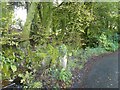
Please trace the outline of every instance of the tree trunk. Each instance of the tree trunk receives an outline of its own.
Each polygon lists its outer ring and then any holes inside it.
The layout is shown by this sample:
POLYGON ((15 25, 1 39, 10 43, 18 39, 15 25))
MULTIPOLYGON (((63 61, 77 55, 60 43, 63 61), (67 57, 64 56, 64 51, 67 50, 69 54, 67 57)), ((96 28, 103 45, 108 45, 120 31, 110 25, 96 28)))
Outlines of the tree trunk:
POLYGON ((30 30, 31 25, 33 18, 34 20, 34 16, 35 14, 37 9, 37 5, 38 3, 33 2, 31 5, 29 10, 28 13, 25 25, 24 26, 22 34, 22 40, 27 40, 28 41, 29 40, 30 30))
POLYGON ((45 33, 46 37, 48 37, 50 33, 50 29, 52 24, 52 15, 53 3, 52 2, 46 3, 47 2, 43 2, 41 3, 39 9, 40 7, 39 14, 41 21, 42 25, 44 28, 45 33))
POLYGON ((28 12, 26 21, 23 29, 22 35, 21 38, 22 36, 22 41, 24 41, 22 44, 23 49, 26 55, 27 55, 27 49, 29 49, 30 43, 29 38, 30 40, 29 35, 30 37, 30 32, 32 21, 34 18, 34 16, 36 12, 38 3, 33 2, 30 7, 28 12))

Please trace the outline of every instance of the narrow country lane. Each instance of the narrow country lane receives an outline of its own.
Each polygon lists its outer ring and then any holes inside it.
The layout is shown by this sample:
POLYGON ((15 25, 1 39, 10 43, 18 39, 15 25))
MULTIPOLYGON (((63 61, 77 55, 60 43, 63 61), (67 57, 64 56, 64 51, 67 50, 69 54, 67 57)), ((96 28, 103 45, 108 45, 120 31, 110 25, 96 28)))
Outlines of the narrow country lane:
POLYGON ((120 56, 120 51, 118 52, 116 52, 104 55, 99 56, 95 58, 91 58, 96 60, 93 61, 92 59, 90 62, 94 62, 94 64, 90 65, 88 65, 92 63, 88 63, 87 65, 87 69, 84 70, 84 74, 83 78, 85 79, 82 79, 82 83, 74 83, 73 87, 78 88, 82 88, 80 87, 85 88, 118 88, 118 61, 119 57, 117 56, 120 56))

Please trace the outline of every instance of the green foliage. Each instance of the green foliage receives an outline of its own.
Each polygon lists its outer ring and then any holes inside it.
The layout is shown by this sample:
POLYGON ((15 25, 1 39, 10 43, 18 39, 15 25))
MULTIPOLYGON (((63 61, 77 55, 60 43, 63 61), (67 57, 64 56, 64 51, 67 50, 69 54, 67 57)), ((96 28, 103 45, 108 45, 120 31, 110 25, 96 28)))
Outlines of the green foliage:
POLYGON ((72 74, 70 70, 74 70, 76 67, 80 69, 83 68, 88 58, 95 55, 99 55, 105 53, 109 51, 113 51, 117 50, 119 45, 118 43, 120 35, 118 29, 118 3, 100 3, 94 2, 96 3, 90 2, 63 2, 58 6, 50 2, 31 3, 31 5, 29 8, 28 15, 26 23, 23 29, 23 31, 19 32, 15 29, 11 28, 10 25, 15 24, 11 22, 12 18, 13 9, 9 3, 3 2, 5 3, 0 3, 0 6, 2 10, 2 16, 0 19, 0 28, 2 37, 0 37, 0 45, 2 45, 2 50, 3 50, 0 54, 1 63, 0 66, 0 70, 2 70, 2 75, 3 79, 14 79, 17 75, 23 78, 20 82, 23 82, 25 88, 40 88, 44 86, 43 84, 49 87, 70 87, 71 83, 72 74), (68 57, 68 64, 66 69, 61 69, 60 65, 60 59, 67 54, 68 57), (21 32, 23 38, 28 41, 21 41, 21 32), (25 46, 26 48, 22 47, 25 46))
POLYGON ((11 68, 14 74, 15 71, 17 71, 17 67, 15 65, 11 65, 11 68))
MULTIPOLYGON (((100 37, 100 41, 99 39, 100 43, 100 45, 104 48, 109 51, 114 51, 118 49, 118 41, 114 41, 111 39, 107 38, 107 37, 103 32, 100 37)), ((117 37, 116 38, 117 40, 117 37)))
POLYGON ((54 32, 56 35, 57 38, 58 36, 58 40, 64 40, 62 41, 67 42, 68 45, 77 46, 82 46, 82 43, 81 42, 83 38, 81 37, 83 33, 84 35, 85 31, 86 33, 85 28, 89 26, 90 22, 94 19, 92 15, 93 14, 90 14, 89 8, 88 8, 83 4, 85 3, 72 3, 66 2, 68 3, 63 3, 63 5, 62 6, 57 8, 58 9, 55 9, 53 16, 54 17, 53 20, 53 29, 55 29, 54 32))
POLYGON ((36 52, 37 57, 41 59, 41 61, 42 59, 44 63, 45 61, 45 65, 49 66, 53 66, 57 64, 57 60, 59 56, 59 52, 57 48, 49 44, 48 45, 43 47, 39 46, 41 47, 38 46, 38 48, 39 48, 36 52))
POLYGON ((42 83, 38 81, 39 82, 35 82, 31 84, 30 83, 30 88, 41 88, 42 87, 42 83))
POLYGON ((58 49, 59 49, 59 52, 61 56, 63 56, 67 54, 67 48, 65 44, 61 44, 63 45, 60 45, 58 49))
POLYGON ((41 88, 42 87, 42 83, 39 81, 34 81, 35 79, 34 78, 34 74, 33 76, 31 72, 30 74, 27 70, 25 74, 20 74, 17 76, 22 77, 21 83, 25 84, 24 88, 41 88), (29 87, 28 85, 29 83, 29 87))
POLYGON ((57 61, 56 61, 58 57, 59 53, 58 54, 58 49, 50 45, 48 45, 48 49, 46 50, 48 50, 48 54, 49 54, 52 61, 51 60, 51 65, 53 65, 57 63, 57 61))
POLYGON ((10 27, 8 31, 8 29, 1 29, 1 31, 2 35, 1 33, 2 37, 0 37, 0 45, 4 45, 7 44, 11 46, 18 46, 18 45, 20 41, 19 40, 21 34, 22 33, 16 30, 18 29, 14 30, 15 29, 10 30, 10 27))
MULTIPOLYGON (((52 77, 54 80, 55 81, 57 82, 56 85, 55 83, 56 87, 58 82, 58 84, 60 85, 60 81, 61 82, 65 83, 65 87, 68 87, 71 83, 72 74, 70 70, 66 69, 67 70, 63 69, 52 69, 51 67, 50 72, 50 73, 52 77)), ((62 87, 60 86, 59 86, 57 87, 62 87)))
POLYGON ((70 82, 72 75, 70 71, 63 69, 60 71, 59 78, 59 79, 64 81, 64 82, 68 84, 70 82))
POLYGON ((1 2, 3 3, 0 3, 1 12, 3 13, 0 13, 0 23, 1 21, 0 26, 0 36, 3 36, 1 37, 0 38, 0 45, 8 44, 12 45, 16 45, 19 43, 15 42, 16 38, 14 37, 19 36, 20 33, 13 32, 15 33, 10 32, 10 27, 13 23, 12 24, 13 11, 13 7, 9 4, 11 3, 5 2, 1 2))
POLYGON ((0 19, 0 22, 3 22, 1 23, 0 24, 0 29, 8 29, 8 28, 11 23, 9 22, 12 22, 12 15, 13 11, 12 13, 13 10, 11 5, 7 2, 2 2, 1 4, 0 2, 0 6, 2 13, 0 13, 0 18, 1 16, 3 17, 1 18, 0 19))
POLYGON ((85 66, 84 65, 87 61, 87 60, 93 56, 97 56, 103 54, 103 53, 107 53, 107 50, 106 52, 105 48, 100 47, 94 48, 87 47, 87 48, 84 49, 86 50, 82 49, 75 49, 71 51, 69 53, 71 52, 72 54, 70 57, 69 55, 68 64, 69 69, 74 70, 76 68, 81 69, 85 66))
POLYGON ((15 73, 17 71, 17 66, 14 61, 16 60, 12 57, 12 58, 7 57, 7 58, 5 56, 3 56, 3 53, 0 52, 0 57, 2 61, 1 61, 1 67, 0 67, 0 70, 2 70, 2 75, 4 76, 2 77, 3 79, 7 77, 9 79, 10 79, 10 75, 11 75, 11 73, 15 73), (13 59, 12 59, 13 58, 13 59))

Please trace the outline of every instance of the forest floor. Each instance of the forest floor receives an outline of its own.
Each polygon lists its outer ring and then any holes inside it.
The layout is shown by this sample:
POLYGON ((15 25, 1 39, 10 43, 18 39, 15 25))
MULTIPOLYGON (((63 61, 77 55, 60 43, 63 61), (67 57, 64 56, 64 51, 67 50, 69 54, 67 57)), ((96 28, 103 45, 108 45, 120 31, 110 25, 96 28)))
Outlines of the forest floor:
POLYGON ((120 50, 117 51, 112 53, 101 54, 103 55, 98 56, 94 56, 89 59, 88 60, 83 69, 81 70, 80 70, 76 68, 73 72, 72 70, 73 75, 73 79, 72 77, 73 83, 72 88, 118 88, 118 56, 120 56, 120 50))

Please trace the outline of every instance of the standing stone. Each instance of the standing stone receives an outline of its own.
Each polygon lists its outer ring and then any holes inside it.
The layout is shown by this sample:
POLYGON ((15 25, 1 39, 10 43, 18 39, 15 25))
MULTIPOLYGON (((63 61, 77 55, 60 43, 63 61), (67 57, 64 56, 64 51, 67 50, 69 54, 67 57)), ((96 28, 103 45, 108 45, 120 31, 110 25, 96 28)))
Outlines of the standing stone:
POLYGON ((67 65, 67 48, 65 44, 62 44, 59 48, 60 57, 59 58, 60 62, 60 66, 62 66, 62 68, 66 69, 67 65))

